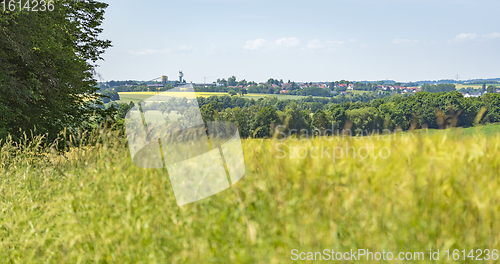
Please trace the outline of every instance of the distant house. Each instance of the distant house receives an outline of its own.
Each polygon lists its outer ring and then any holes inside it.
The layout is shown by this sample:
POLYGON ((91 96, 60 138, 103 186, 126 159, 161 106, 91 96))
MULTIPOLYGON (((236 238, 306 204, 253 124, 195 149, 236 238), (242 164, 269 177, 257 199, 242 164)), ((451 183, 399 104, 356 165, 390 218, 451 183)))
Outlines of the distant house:
POLYGON ((289 90, 282 90, 281 89, 280 94, 283 94, 289 92, 289 90))
POLYGON ((480 97, 488 92, 472 92, 470 93, 462 93, 464 97, 468 98, 471 97, 480 97))
POLYGON ((146 86, 151 87, 164 87, 164 85, 162 84, 149 84, 146 86))

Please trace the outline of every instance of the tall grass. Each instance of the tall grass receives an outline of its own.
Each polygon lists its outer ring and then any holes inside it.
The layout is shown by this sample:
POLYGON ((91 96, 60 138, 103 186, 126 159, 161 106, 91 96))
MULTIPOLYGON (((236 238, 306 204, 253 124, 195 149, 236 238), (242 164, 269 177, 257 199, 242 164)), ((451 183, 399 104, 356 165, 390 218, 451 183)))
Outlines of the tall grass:
POLYGON ((480 135, 460 137, 455 133, 409 134, 388 141, 365 138, 360 140, 296 140, 250 139, 242 141, 246 160, 246 176, 231 188, 198 202, 178 208, 166 170, 142 169, 132 164, 125 141, 115 132, 102 130, 93 146, 80 145, 59 153, 54 146, 42 146, 42 140, 17 145, 9 141, 3 144, 0 157, 0 262, 39 263, 291 263, 291 249, 306 251, 365 249, 372 251, 411 252, 421 251, 426 253, 424 263, 429 262, 428 249, 490 249, 500 249, 500 136, 487 137, 480 135), (307 150, 323 145, 333 147, 386 147, 390 152, 388 159, 376 158, 370 155, 365 159, 350 156, 337 159, 294 155, 289 147, 301 147, 307 150))

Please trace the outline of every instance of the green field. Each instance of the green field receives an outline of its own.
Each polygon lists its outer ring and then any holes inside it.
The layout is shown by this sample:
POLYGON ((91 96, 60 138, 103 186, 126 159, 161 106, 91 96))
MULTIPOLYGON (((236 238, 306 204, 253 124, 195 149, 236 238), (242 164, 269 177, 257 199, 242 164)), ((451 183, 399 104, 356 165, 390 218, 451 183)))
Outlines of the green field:
POLYGON ((120 97, 120 100, 114 102, 121 103, 128 103, 131 101, 135 103, 139 102, 140 101, 145 100, 149 98, 155 94, 156 93, 151 92, 135 93, 122 92, 118 93, 120 97))
POLYGON ((445 130, 429 129, 422 129, 415 132, 420 133, 423 135, 433 135, 437 133, 440 134, 446 133, 454 136, 461 137, 467 137, 477 135, 483 135, 487 137, 491 137, 493 136, 500 135, 500 124, 488 124, 474 127, 464 128, 453 128, 445 130))
POLYGON ((352 90, 347 91, 350 92, 351 92, 356 95, 361 95, 367 93, 372 93, 368 91, 352 90))
MULTIPOLYGON (((480 84, 468 85, 470 84, 459 84, 455 86, 458 91, 459 89, 471 87, 475 89, 481 89, 482 87, 482 85, 480 84)), ((500 87, 500 85, 496 84, 498 85, 495 85, 493 86, 500 87)), ((491 85, 492 84, 487 84, 487 87, 491 85)))
MULTIPOLYGON (((445 250, 500 249, 500 135, 475 133, 458 136, 456 131, 448 130, 433 134, 409 133, 389 139, 365 138, 358 140, 324 138, 301 141, 292 140, 254 139, 243 140, 247 175, 231 188, 198 202, 178 208, 166 170, 142 169, 133 165, 124 140, 112 132, 97 133, 101 139, 99 145, 71 149, 63 154, 58 154, 49 148, 39 148, 37 144, 16 146, 8 143, 2 147, 0 158, 1 221, 0 239, 3 249, 0 254, 3 263, 291 263, 291 250, 296 249, 305 252, 327 249, 343 252, 365 248, 373 252, 425 252, 425 260, 417 263, 433 263, 446 262, 445 250), (336 148, 335 154, 338 158, 318 156, 314 148, 336 148), (430 248, 441 251, 441 261, 430 261, 428 254, 430 248), (340 157, 341 149, 359 150, 358 154, 340 157), (364 155, 363 148, 374 149, 374 154, 364 155)), ((498 263, 490 258, 487 263, 498 263)))

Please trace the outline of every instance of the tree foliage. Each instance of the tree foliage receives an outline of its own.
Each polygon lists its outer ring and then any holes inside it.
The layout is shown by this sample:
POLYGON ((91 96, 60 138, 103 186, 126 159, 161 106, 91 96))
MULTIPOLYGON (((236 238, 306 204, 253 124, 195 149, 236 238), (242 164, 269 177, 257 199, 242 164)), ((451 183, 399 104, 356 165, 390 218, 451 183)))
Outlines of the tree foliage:
POLYGON ((107 103, 111 101, 115 101, 120 100, 120 96, 119 95, 116 91, 112 90, 106 90, 101 93, 101 94, 103 97, 102 101, 104 102, 102 103, 107 103))
POLYGON ((272 128, 282 125, 279 131, 292 134, 299 133, 304 129, 309 131, 316 130, 332 134, 331 129, 350 129, 354 135, 361 130, 365 136, 368 133, 379 133, 386 129, 394 130, 398 129, 407 130, 411 129, 430 128, 436 129, 456 126, 467 127, 473 126, 479 117, 479 121, 493 123, 500 122, 500 94, 487 94, 482 97, 467 98, 457 91, 446 93, 436 93, 420 92, 410 96, 395 96, 363 102, 352 102, 346 101, 339 103, 331 100, 335 98, 317 98, 309 97, 298 100, 278 100, 274 98, 268 98, 256 100, 237 97, 221 96, 223 97, 197 98, 205 120, 228 121, 238 125, 242 137, 272 137, 274 132, 272 128), (486 109, 483 116, 481 110, 486 109))
POLYGON ((445 92, 451 92, 456 90, 456 86, 453 84, 444 84, 432 85, 426 84, 422 86, 421 91, 430 92, 430 93, 445 92))
POLYGON ((65 127, 76 127, 87 121, 92 114, 100 109, 91 106, 98 97, 96 80, 93 78, 97 62, 106 48, 111 46, 110 41, 98 39, 98 35, 102 32, 100 26, 104 18, 104 11, 108 4, 90 0, 75 1, 67 0, 55 1, 53 12, 2 12, 0 16, 0 89, 0 138, 10 134, 15 138, 21 137, 20 131, 32 131, 36 129, 36 133, 47 134, 52 138, 65 127))

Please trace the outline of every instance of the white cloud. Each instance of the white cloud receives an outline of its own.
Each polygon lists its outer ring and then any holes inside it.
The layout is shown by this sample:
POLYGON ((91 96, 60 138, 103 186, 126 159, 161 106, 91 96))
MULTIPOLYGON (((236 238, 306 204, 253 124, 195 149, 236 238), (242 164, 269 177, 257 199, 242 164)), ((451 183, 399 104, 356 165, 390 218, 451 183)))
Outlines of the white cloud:
POLYGON ((410 40, 408 39, 395 39, 391 42, 394 44, 401 44, 410 42, 410 40))
POLYGON ((343 45, 345 43, 342 41, 333 40, 327 41, 322 41, 318 39, 314 39, 314 40, 309 41, 307 45, 307 48, 312 49, 322 49, 324 48, 328 50, 328 51, 332 51, 336 50, 339 46, 343 45))
POLYGON ((336 46, 340 46, 344 44, 344 42, 342 41, 326 41, 326 45, 329 47, 336 46))
POLYGON ((191 47, 185 45, 181 45, 177 47, 176 51, 183 52, 191 52, 195 50, 191 47))
POLYGON ((207 53, 210 54, 215 54, 217 50, 217 46, 215 44, 211 44, 210 48, 207 50, 207 53))
POLYGON ((328 51, 333 51, 338 50, 336 49, 345 43, 342 41, 326 41, 326 46, 328 51))
POLYGON ((455 39, 452 41, 459 41, 472 40, 476 38, 477 36, 477 34, 475 33, 462 33, 458 35, 457 35, 455 39))
POLYGON ((357 39, 349 39, 349 42, 357 42, 357 39))
POLYGON ((319 49, 324 47, 323 43, 318 39, 314 39, 314 40, 309 41, 307 45, 307 48, 312 49, 319 49))
POLYGON ((300 41, 298 38, 292 37, 290 38, 282 38, 275 41, 275 44, 279 46, 289 47, 296 47, 300 45, 300 41))
POLYGON ((245 49, 252 50, 256 50, 261 48, 265 46, 267 43, 268 42, 264 39, 257 39, 255 40, 251 40, 247 41, 245 46, 242 47, 245 49))
POLYGON ((483 37, 489 39, 493 39, 500 38, 500 33, 496 32, 495 33, 483 35, 483 37))

